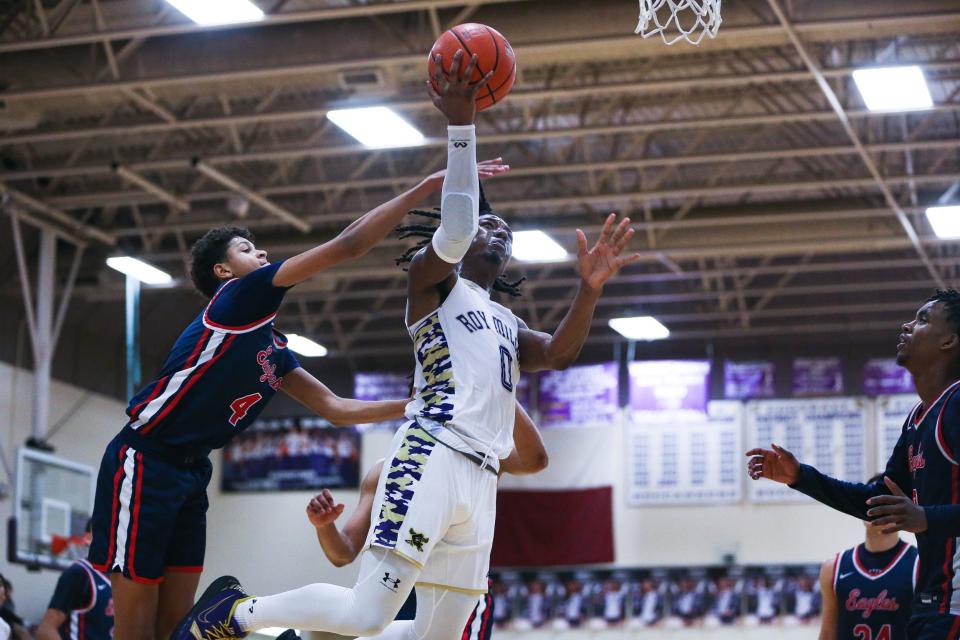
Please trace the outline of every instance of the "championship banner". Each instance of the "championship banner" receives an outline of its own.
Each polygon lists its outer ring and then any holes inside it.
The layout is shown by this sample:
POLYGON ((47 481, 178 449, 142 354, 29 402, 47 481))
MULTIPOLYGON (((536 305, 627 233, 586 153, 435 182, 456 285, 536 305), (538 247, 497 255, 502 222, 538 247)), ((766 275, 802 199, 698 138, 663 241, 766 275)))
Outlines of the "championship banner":
POLYGON ((709 390, 710 363, 706 361, 688 360, 633 361, 628 365, 630 398, 630 413, 637 420, 674 420, 678 414, 685 414, 691 419, 706 419, 709 390))
MULTIPOLYGON (((858 398, 826 398, 822 399, 771 400, 747 402, 747 439, 745 449, 756 447, 769 448, 772 442, 792 452, 800 462, 810 464, 825 474, 844 481, 863 482, 868 478, 866 442, 869 406, 866 400, 858 398)), ((793 502, 810 499, 784 485, 765 479, 748 481, 748 496, 752 502, 793 502)))
POLYGON ((611 363, 577 366, 561 371, 549 371, 540 375, 539 382, 538 404, 540 415, 541 427, 572 427, 613 422, 619 412, 619 404, 618 365, 611 363))
POLYGON ((887 358, 881 359, 871 359, 866 362, 864 368, 864 393, 869 396, 873 396, 897 394, 908 394, 915 393, 912 376, 906 369, 898 365, 895 360, 887 358))
POLYGON ((724 362, 724 398, 731 400, 745 400, 763 398, 771 398, 775 396, 775 366, 773 362, 736 362, 728 360, 724 362))
POLYGON ((361 437, 357 429, 331 426, 324 420, 314 417, 290 417, 258 420, 249 428, 232 439, 224 449, 221 487, 224 492, 311 490, 323 488, 355 488, 359 486, 361 450, 361 437))
POLYGON ((708 407, 708 420, 689 419, 688 414, 676 414, 674 419, 645 422, 631 419, 627 427, 627 503, 632 506, 735 503, 741 499, 742 489, 743 450, 741 444, 743 405, 735 401, 711 401, 708 407))

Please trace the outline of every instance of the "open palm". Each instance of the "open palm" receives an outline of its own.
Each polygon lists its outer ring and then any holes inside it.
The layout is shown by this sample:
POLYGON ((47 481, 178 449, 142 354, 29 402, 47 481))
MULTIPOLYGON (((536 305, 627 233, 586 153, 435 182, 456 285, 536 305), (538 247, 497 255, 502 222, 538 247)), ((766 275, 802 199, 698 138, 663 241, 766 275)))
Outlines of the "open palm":
POLYGON ((772 443, 771 449, 757 448, 752 449, 744 454, 749 458, 747 463, 748 473, 752 479, 766 478, 784 484, 795 484, 800 478, 800 464, 794 455, 789 451, 772 443))
POLYGON ((586 236, 581 229, 577 229, 579 270, 582 280, 593 289, 601 289, 606 282, 624 266, 640 261, 641 256, 637 253, 622 256, 621 253, 635 232, 629 225, 631 219, 625 218, 616 224, 617 214, 611 213, 607 218, 595 245, 588 250, 586 236))

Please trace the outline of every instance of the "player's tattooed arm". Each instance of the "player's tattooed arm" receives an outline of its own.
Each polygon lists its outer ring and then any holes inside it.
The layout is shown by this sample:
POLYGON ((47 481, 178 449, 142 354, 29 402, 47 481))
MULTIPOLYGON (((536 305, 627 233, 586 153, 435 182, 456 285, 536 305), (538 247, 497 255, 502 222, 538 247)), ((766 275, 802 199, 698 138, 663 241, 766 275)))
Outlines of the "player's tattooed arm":
POLYGON ((367 473, 361 483, 359 500, 356 508, 347 521, 342 530, 338 530, 335 523, 345 509, 343 503, 337 504, 330 492, 325 489, 311 500, 307 507, 307 516, 316 531, 318 541, 325 555, 332 564, 339 567, 352 563, 362 550, 369 530, 373 501, 383 462, 382 459, 367 473))
POLYGON ((516 475, 534 474, 543 470, 549 465, 549 458, 541 434, 532 419, 518 402, 515 409, 514 447, 508 457, 501 461, 500 468, 501 472, 516 475))
POLYGON ((822 598, 821 626, 818 640, 837 640, 838 603, 833 580, 834 576, 835 563, 839 561, 837 557, 822 563, 819 576, 820 590, 822 598))
POLYGON ((373 401, 364 401, 338 396, 316 378, 301 368, 297 368, 284 375, 281 389, 313 412, 337 426, 380 422, 402 418, 408 399, 373 401))
POLYGON ((593 247, 589 249, 584 231, 577 229, 578 247, 578 264, 581 281, 570 308, 553 335, 529 330, 525 325, 519 332, 519 346, 520 368, 525 371, 554 370, 567 368, 577 359, 589 332, 597 302, 602 293, 605 283, 625 266, 637 262, 642 257, 638 254, 623 254, 624 249, 636 231, 629 226, 631 219, 625 218, 618 223, 616 214, 611 213, 606 219, 599 238, 593 247))

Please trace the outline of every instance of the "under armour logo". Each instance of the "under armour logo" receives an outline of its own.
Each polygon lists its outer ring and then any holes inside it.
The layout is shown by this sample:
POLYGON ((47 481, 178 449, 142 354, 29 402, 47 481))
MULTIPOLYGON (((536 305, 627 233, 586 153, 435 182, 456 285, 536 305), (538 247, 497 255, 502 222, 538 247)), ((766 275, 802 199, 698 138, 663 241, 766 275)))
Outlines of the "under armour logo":
POLYGON ((452 143, 455 148, 464 148, 468 147, 468 142, 462 141, 456 141, 452 143))
POLYGON ((381 581, 382 584, 393 591, 396 592, 402 579, 392 579, 390 576, 390 572, 385 572, 385 573, 381 581))
POLYGON ((424 534, 417 532, 411 528, 410 531, 410 538, 405 542, 414 547, 421 553, 425 544, 429 543, 429 539, 424 534))

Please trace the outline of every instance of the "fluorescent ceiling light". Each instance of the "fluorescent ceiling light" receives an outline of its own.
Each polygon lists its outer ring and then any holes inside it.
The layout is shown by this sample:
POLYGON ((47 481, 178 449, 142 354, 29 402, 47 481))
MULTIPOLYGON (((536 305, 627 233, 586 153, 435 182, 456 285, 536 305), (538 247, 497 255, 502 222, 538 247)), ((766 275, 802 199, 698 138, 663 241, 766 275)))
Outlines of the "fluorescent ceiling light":
POLYGON ((108 266, 118 271, 136 279, 145 284, 156 285, 168 284, 172 282, 172 277, 168 274, 136 258, 124 256, 125 257, 112 257, 105 260, 108 266))
POLYGON ((199 25, 217 25, 259 21, 265 17, 263 11, 249 0, 168 0, 166 1, 199 25))
POLYGON ((625 337, 631 340, 636 340, 649 341, 667 338, 670 334, 670 330, 654 318, 650 316, 632 317, 614 318, 608 321, 608 325, 613 329, 625 337))
POLYGON ((380 106, 360 108, 333 110, 328 112, 327 116, 331 121, 367 147, 376 148, 406 147, 419 145, 424 139, 424 135, 389 108, 380 106))
POLYGON ((872 111, 901 111, 932 108, 933 102, 924 75, 920 66, 910 66, 857 69, 853 73, 853 78, 868 109, 872 111))
POLYGON ((931 207, 926 209, 926 215, 936 235, 941 238, 960 238, 960 205, 952 205, 950 206, 939 206, 931 207))
POLYGON ((286 334, 288 341, 287 346, 298 354, 308 357, 323 357, 327 355, 328 351, 325 347, 308 338, 295 334, 286 334))
POLYGON ((552 261, 565 259, 568 255, 565 249, 543 231, 537 230, 515 232, 513 236, 513 258, 523 261, 552 261))

